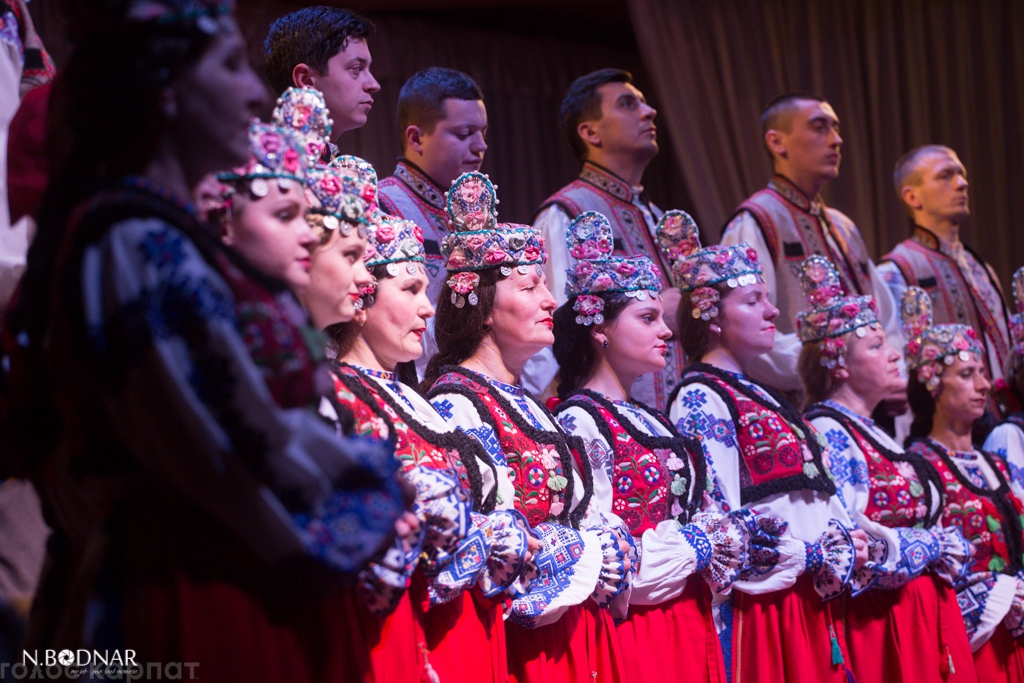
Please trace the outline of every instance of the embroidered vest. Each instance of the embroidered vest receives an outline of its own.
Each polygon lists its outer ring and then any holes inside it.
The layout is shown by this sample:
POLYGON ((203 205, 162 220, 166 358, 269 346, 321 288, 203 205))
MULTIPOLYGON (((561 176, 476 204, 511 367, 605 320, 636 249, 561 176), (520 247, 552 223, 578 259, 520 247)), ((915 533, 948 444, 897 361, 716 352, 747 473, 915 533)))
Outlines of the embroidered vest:
POLYGON ((782 312, 775 322, 780 332, 786 334, 795 332, 795 316, 808 307, 800 280, 800 267, 805 259, 812 254, 824 255, 836 266, 845 295, 873 294, 869 271, 870 260, 867 249, 854 223, 841 212, 824 206, 820 199, 809 201, 803 193, 781 176, 776 175, 765 189, 760 190, 743 202, 725 227, 722 242, 727 244, 731 225, 740 213, 748 213, 756 220, 771 254, 776 276, 776 305, 782 312))
POLYGON ((1006 306, 999 289, 981 259, 965 246, 967 258, 974 261, 973 276, 985 291, 976 291, 964 275, 956 259, 939 250, 938 238, 925 229, 916 227, 912 238, 901 242, 882 259, 892 261, 898 268, 907 284, 920 286, 929 293, 933 307, 933 320, 934 324, 955 323, 971 325, 988 348, 994 350, 997 358, 985 358, 992 379, 1002 379, 1004 365, 1010 353, 1006 306))
POLYGON ((930 481, 939 492, 943 488, 937 472, 930 464, 915 453, 897 453, 885 448, 858 422, 838 410, 823 404, 815 404, 805 411, 805 418, 809 421, 822 416, 834 419, 850 434, 865 457, 868 471, 869 497, 864 514, 870 519, 890 528, 907 527, 930 527, 934 525, 941 511, 936 504, 934 513, 930 481), (906 463, 906 467, 901 467, 896 463, 906 463))
POLYGON ((444 191, 414 165, 401 158, 393 175, 381 181, 378 186, 378 202, 385 213, 412 221, 423 230, 426 271, 429 279, 428 296, 433 303, 438 300, 446 274, 443 257, 440 248, 441 241, 447 233, 448 215, 445 206, 444 191))
POLYGON ((1022 504, 1010 490, 1008 483, 1009 476, 1004 463, 984 451, 979 452, 997 476, 1000 484, 996 490, 978 486, 970 481, 952 461, 942 446, 929 439, 918 439, 912 443, 908 450, 923 457, 936 468, 943 483, 944 501, 942 520, 944 526, 954 524, 960 527, 965 538, 973 544, 975 553, 971 560, 971 572, 995 571, 1013 575, 1022 569, 1022 551, 1024 547, 1024 535, 1021 518, 1022 504))
POLYGON ((356 434, 363 437, 394 442, 394 456, 399 459, 403 472, 417 466, 453 471, 464 489, 472 494, 476 511, 486 514, 493 510, 494 491, 485 501, 482 494, 483 485, 479 473, 473 467, 467 468, 463 457, 472 457, 475 449, 462 434, 443 435, 429 432, 418 420, 409 416, 383 391, 357 369, 342 363, 334 363, 334 377, 336 395, 340 404, 355 415, 356 434), (450 437, 447 444, 440 444, 444 437, 450 437))
POLYGON ((526 422, 512 406, 480 375, 459 366, 444 367, 428 394, 428 398, 443 393, 457 393, 469 399, 485 422, 494 430, 506 459, 509 475, 515 490, 514 507, 525 515, 531 527, 543 522, 554 520, 561 524, 578 526, 592 495, 592 485, 588 462, 580 439, 568 436, 560 430, 554 431, 541 430, 526 422), (586 490, 579 505, 570 511, 574 486, 572 471, 573 457, 581 465, 586 490))
POLYGON ((277 404, 283 408, 315 408, 319 397, 316 387, 315 374, 323 357, 321 336, 309 325, 306 315, 291 293, 278 287, 276 294, 269 286, 256 282, 265 278, 247 275, 231 256, 223 252, 215 252, 212 260, 234 295, 237 325, 251 357, 260 370, 267 385, 277 404))
POLYGON ((612 485, 612 511, 624 521, 635 538, 672 516, 684 527, 699 508, 706 488, 706 466, 703 457, 693 455, 701 453, 698 441, 680 435, 663 415, 639 404, 674 436, 656 436, 639 431, 627 417, 619 418, 613 403, 592 391, 584 390, 558 405, 556 415, 571 406, 582 408, 593 418, 604 439, 614 450, 612 485))
MULTIPOLYGON (((655 224, 648 224, 642 211, 632 203, 634 191, 629 184, 605 169, 590 162, 584 162, 580 177, 558 191, 542 203, 537 214, 553 205, 558 206, 572 219, 587 211, 596 211, 606 216, 611 224, 614 238, 614 254, 628 257, 644 255, 657 265, 661 274, 661 285, 663 289, 671 286, 668 276, 670 269, 652 237, 655 224)), ((685 362, 681 346, 677 341, 669 341, 665 369, 653 373, 655 406, 662 411, 667 407, 667 397, 682 372, 685 362)), ((658 221, 663 211, 650 204, 653 220, 658 221)))
POLYGON ((797 413, 780 397, 768 392, 780 405, 774 406, 750 389, 720 370, 704 363, 696 363, 690 366, 676 392, 688 384, 700 383, 719 395, 727 405, 736 428, 738 442, 741 503, 745 506, 771 495, 803 490, 815 490, 831 496, 837 492, 835 486, 825 473, 819 443, 811 435, 811 429, 797 413))

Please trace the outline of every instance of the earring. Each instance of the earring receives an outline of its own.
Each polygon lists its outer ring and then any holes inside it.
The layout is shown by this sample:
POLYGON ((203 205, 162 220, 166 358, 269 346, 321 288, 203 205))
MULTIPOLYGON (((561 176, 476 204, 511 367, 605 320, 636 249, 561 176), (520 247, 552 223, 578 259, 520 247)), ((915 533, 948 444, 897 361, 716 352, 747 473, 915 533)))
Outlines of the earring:
POLYGON ((721 329, 718 325, 712 324, 709 329, 712 332, 719 334, 721 333, 721 329))
POLYGON ((603 348, 609 348, 609 342, 607 338, 606 337, 603 341, 602 339, 602 344, 603 348))

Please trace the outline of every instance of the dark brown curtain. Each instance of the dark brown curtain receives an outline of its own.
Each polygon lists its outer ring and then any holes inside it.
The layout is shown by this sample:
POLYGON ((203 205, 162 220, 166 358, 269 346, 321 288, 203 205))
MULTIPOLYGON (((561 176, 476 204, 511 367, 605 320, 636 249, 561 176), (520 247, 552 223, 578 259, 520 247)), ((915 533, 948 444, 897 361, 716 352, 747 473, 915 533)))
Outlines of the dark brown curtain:
POLYGON ((760 139, 759 116, 763 104, 788 91, 808 91, 827 97, 839 114, 844 140, 841 176, 827 188, 826 201, 854 218, 876 258, 909 234, 909 224, 892 187, 892 168, 901 153, 925 143, 946 144, 957 151, 969 171, 972 219, 962 238, 994 266, 1006 286, 1014 269, 1024 264, 1024 233, 1017 222, 1024 213, 1024 178, 1019 165, 1024 158, 1024 4, 1016 0, 850 0, 839 2, 832 0, 628 0, 642 57, 655 85, 662 114, 679 151, 676 157, 705 237, 716 243, 725 221, 742 199, 765 184, 771 169, 760 139))
MULTIPOLYGON (((633 70, 640 88, 650 89, 638 51, 625 48, 612 48, 593 42, 564 40, 545 36, 526 36, 502 29, 498 21, 481 28, 399 14, 371 15, 379 31, 370 41, 374 74, 381 86, 365 127, 341 136, 341 151, 361 156, 373 163, 381 179, 391 174, 400 151, 395 121, 398 92, 408 77, 424 67, 441 66, 467 71, 478 83, 485 95, 489 121, 488 148, 483 169, 498 186, 500 220, 529 223, 536 208, 546 197, 579 174, 579 165, 561 134, 557 119, 559 105, 572 79, 606 65, 633 70)), ((667 135, 662 137, 662 152, 651 165, 645 183, 653 201, 667 207, 690 208, 667 135)), ((238 4, 237 15, 258 66, 258 50, 273 19, 294 9, 295 5, 274 0, 238 4)))

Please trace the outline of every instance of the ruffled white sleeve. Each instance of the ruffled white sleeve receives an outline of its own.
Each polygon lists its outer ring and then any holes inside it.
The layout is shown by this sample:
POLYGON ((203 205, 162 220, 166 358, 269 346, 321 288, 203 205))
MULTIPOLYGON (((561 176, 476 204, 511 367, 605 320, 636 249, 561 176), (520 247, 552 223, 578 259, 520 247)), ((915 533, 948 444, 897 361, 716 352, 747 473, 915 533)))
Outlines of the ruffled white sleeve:
MULTIPOLYGON (((714 473, 710 495, 725 512, 741 510, 739 455, 736 428, 728 408, 717 393, 699 382, 682 387, 670 408, 670 418, 680 432, 698 439, 707 462, 714 473)), ((753 594, 765 593, 792 587, 804 569, 806 553, 804 540, 814 541, 824 529, 830 516, 827 511, 814 515, 819 523, 812 525, 813 533, 799 534, 793 532, 794 520, 789 507, 805 508, 796 512, 806 512, 809 505, 818 506, 811 492, 800 492, 773 498, 786 499, 775 502, 792 504, 752 505, 750 509, 775 515, 790 523, 790 533, 783 536, 773 548, 763 548, 752 554, 749 566, 743 571, 740 579, 733 584, 734 589, 753 594)))

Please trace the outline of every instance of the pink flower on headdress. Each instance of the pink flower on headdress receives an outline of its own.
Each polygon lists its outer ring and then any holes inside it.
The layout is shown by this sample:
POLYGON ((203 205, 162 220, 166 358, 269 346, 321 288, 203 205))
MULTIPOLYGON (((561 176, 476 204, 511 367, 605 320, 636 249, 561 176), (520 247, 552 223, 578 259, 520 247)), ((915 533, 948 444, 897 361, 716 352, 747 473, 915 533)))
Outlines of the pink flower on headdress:
POLYGON ((368 203, 374 203, 376 198, 376 191, 374 186, 369 183, 365 183, 362 189, 361 197, 368 203))
POLYGON ((504 262, 509 258, 506 252, 500 249, 494 248, 487 252, 484 257, 485 262, 490 265, 498 265, 504 262))
POLYGON ((935 346, 929 345, 924 348, 922 355, 923 360, 927 362, 928 361, 935 360, 940 355, 938 350, 935 346))
POLYGON ((318 143, 314 141, 308 141, 305 148, 307 156, 315 159, 319 159, 323 152, 324 146, 322 143, 318 143))
POLYGON ((906 348, 906 352, 908 356, 916 356, 920 349, 920 343, 916 338, 907 343, 906 348))
POLYGON ((825 278, 825 270, 818 262, 811 262, 804 270, 805 274, 810 281, 816 284, 820 284, 825 278))
POLYGON ((830 318, 828 324, 828 330, 829 334, 836 334, 843 327, 844 323, 843 319, 837 318, 830 318))
POLYGON ((375 238, 378 243, 384 243, 392 241, 396 235, 394 228, 389 225, 381 225, 376 229, 375 238))
POLYGON ((702 312, 709 312, 720 299, 720 295, 718 291, 711 287, 697 287, 691 294, 690 300, 693 307, 702 312))
POLYGON ((974 329, 972 328, 968 328, 966 332, 967 336, 974 340, 977 340, 977 335, 974 329))
POLYGON ((471 250, 475 251, 485 246, 487 239, 487 235, 473 235, 466 238, 465 243, 471 250))
POLYGON ((328 195, 336 195, 341 191, 342 187, 340 181, 334 175, 325 175, 320 182, 321 189, 328 195))
POLYGON ((698 239, 692 235, 680 241, 677 246, 677 251, 684 256, 687 256, 692 254, 700 249, 700 245, 698 239))
POLYGON ((453 291, 461 295, 467 295, 476 287, 480 279, 478 274, 471 272, 461 272, 448 279, 447 283, 453 291))
POLYGON ((299 164, 299 155, 293 148, 289 148, 284 151, 282 166, 288 173, 294 173, 297 171, 299 164))
POLYGON ((747 258, 750 262, 754 263, 758 263, 758 256, 756 251, 752 248, 747 248, 746 253, 747 258))
POLYGON ((291 125, 295 128, 300 129, 305 126, 312 113, 311 107, 305 104, 297 104, 293 109, 291 119, 291 125))
POLYGON ((963 337, 958 335, 953 342, 953 347, 958 350, 967 350, 970 346, 969 342, 963 337))
POLYGON ((467 203, 472 204, 478 201, 484 190, 484 184, 478 179, 472 178, 462 184, 459 191, 460 197, 467 203))
POLYGON ((627 277, 632 275, 636 272, 636 268, 631 264, 625 261, 621 261, 616 267, 616 271, 621 275, 627 277))
POLYGON ((466 259, 465 252, 460 248, 455 248, 448 257, 447 266, 448 269, 458 269, 464 267, 467 261, 466 259))
POLYGON ((604 301, 598 296, 584 294, 578 296, 573 306, 573 309, 585 316, 592 316, 601 312, 604 307, 604 301))
POLYGON ((828 338, 822 341, 820 349, 823 355, 833 360, 838 359, 845 349, 845 343, 843 339, 836 337, 838 338, 828 338))
POLYGON ((577 259, 594 259, 600 257, 601 253, 597 245, 592 241, 586 241, 574 246, 570 251, 570 255, 577 259))
POLYGON ((463 219, 465 225, 468 230, 476 230, 483 229, 487 223, 486 214, 482 211, 475 211, 466 214, 463 219))
POLYGON ((926 363, 917 369, 917 377, 920 382, 927 383, 936 373, 936 366, 932 363, 926 363))
POLYGON ((588 261, 581 261, 576 264, 575 269, 575 273, 577 277, 584 277, 588 276, 593 273, 593 265, 588 261))
POLYGON ((728 265, 731 260, 729 252, 725 250, 716 250, 714 255, 713 260, 717 265, 723 266, 728 265))
POLYGON ((423 231, 421 227, 415 224, 412 229, 413 236, 419 243, 423 243, 423 231))
POLYGON ((375 256, 377 252, 376 248, 371 245, 373 244, 367 244, 363 254, 363 258, 364 262, 369 261, 375 256))
POLYGON ((605 274, 600 274, 594 281, 593 285, 595 289, 602 290, 608 289, 614 285, 613 281, 609 276, 605 274))
POLYGON ((281 144, 281 137, 277 132, 267 131, 261 134, 259 141, 260 146, 263 151, 268 154, 275 154, 280 150, 281 144))
POLYGON ((534 246, 529 246, 525 248, 523 255, 524 260, 529 261, 535 261, 540 259, 541 255, 541 251, 538 247, 534 246))
POLYGON ((597 243, 597 248, 599 252, 607 254, 611 252, 611 243, 606 239, 600 239, 597 243))
POLYGON ((841 310, 844 315, 848 317, 853 317, 857 315, 860 310, 860 308, 856 303, 850 302, 842 306, 841 310))

